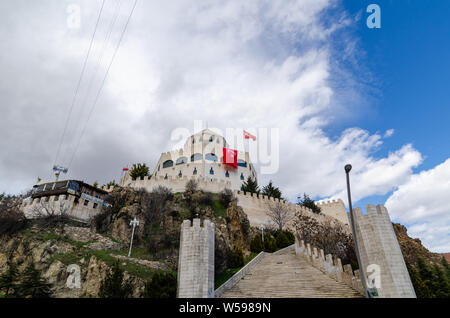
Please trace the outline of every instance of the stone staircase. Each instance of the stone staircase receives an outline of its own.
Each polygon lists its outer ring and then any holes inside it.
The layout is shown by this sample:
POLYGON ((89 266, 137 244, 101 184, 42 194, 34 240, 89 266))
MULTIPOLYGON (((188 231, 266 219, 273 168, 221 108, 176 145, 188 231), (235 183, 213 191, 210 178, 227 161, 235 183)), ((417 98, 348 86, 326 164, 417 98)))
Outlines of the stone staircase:
POLYGON ((355 290, 343 283, 336 281, 312 266, 307 260, 300 256, 296 256, 292 249, 272 254, 266 254, 260 263, 249 273, 233 287, 221 296, 223 298, 361 298, 362 296, 355 290))

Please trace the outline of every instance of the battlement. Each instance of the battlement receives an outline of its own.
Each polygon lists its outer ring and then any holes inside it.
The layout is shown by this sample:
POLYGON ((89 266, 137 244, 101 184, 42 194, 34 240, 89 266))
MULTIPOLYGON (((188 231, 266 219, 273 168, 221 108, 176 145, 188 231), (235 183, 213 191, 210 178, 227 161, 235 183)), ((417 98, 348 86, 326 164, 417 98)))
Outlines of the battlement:
POLYGON ((202 228, 200 219, 194 219, 192 224, 190 220, 184 220, 181 227, 179 256, 178 269, 178 283, 177 298, 214 298, 214 243, 214 223, 208 220, 204 220, 202 228))
POLYGON ((315 267, 335 280, 341 282, 358 291, 362 295, 366 294, 362 283, 359 270, 353 271, 350 264, 342 265, 341 259, 329 254, 325 255, 323 249, 318 249, 312 246, 309 243, 305 244, 304 240, 299 240, 296 236, 295 247, 295 251, 296 255, 302 256, 315 267))
POLYGON ((379 285, 377 286, 377 290, 379 297, 398 297, 402 298, 409 297, 416 297, 403 256, 387 210, 382 204, 378 205, 366 204, 366 213, 364 214, 362 209, 358 207, 353 209, 354 215, 356 237, 359 247, 362 265, 365 269, 374 264, 379 267, 380 271, 379 285))

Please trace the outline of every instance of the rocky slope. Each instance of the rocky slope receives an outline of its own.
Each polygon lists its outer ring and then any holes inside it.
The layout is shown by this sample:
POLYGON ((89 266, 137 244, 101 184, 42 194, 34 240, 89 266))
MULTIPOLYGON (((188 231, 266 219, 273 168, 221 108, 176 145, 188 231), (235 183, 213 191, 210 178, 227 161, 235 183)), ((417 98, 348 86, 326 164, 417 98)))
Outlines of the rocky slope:
POLYGON ((424 259, 426 263, 431 264, 436 264, 441 265, 442 254, 440 254, 431 252, 423 246, 420 239, 416 238, 412 238, 408 236, 406 227, 398 223, 393 223, 394 230, 396 234, 402 253, 405 259, 411 264, 416 264, 417 256, 419 256, 424 259))
POLYGON ((142 297, 145 285, 157 271, 168 271, 173 272, 177 270, 180 227, 184 219, 195 217, 211 219, 215 223, 216 259, 216 273, 220 273, 229 267, 230 255, 236 250, 241 250, 245 256, 249 254, 250 230, 248 218, 239 206, 234 201, 226 208, 221 205, 217 196, 196 191, 189 200, 182 194, 170 195, 161 202, 158 195, 152 196, 145 192, 122 188, 115 190, 111 195, 115 201, 114 207, 105 211, 87 227, 68 223, 64 228, 44 229, 35 224, 11 236, 0 237, 0 275, 7 269, 8 260, 17 264, 21 273, 31 262, 54 287, 54 297, 97 297, 101 283, 115 261, 119 260, 121 268, 125 270, 125 279, 132 280, 133 290, 133 297, 142 297), (66 284, 70 274, 66 271, 71 263, 80 266, 81 288, 69 289, 66 284), (135 216, 140 222, 135 232, 132 258, 127 257, 131 234, 130 222, 135 216))

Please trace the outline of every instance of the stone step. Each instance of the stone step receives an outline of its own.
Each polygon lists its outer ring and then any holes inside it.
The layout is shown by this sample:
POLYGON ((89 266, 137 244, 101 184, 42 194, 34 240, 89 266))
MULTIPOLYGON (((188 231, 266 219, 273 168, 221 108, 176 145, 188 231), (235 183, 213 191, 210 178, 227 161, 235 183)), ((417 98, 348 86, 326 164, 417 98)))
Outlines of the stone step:
POLYGON ((262 261, 238 283, 232 288, 223 294, 221 298, 330 298, 349 298, 362 297, 358 292, 345 284, 334 280, 314 267, 303 258, 295 255, 295 251, 286 251, 280 254, 266 254, 262 261))

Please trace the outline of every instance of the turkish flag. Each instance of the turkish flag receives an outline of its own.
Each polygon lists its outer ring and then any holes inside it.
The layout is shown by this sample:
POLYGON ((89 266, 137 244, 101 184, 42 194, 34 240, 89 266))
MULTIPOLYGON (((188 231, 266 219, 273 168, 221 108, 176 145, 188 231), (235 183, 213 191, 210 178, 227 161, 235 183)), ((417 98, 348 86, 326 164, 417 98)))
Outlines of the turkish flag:
POLYGON ((237 150, 235 150, 223 147, 223 164, 232 166, 235 168, 237 168, 238 167, 237 160, 238 155, 237 150))
POLYGON ((254 141, 256 141, 256 136, 253 135, 249 133, 244 130, 243 132, 245 140, 246 139, 250 139, 250 138, 254 141))
POLYGON ((127 168, 123 168, 123 171, 129 171, 129 169, 127 168))

